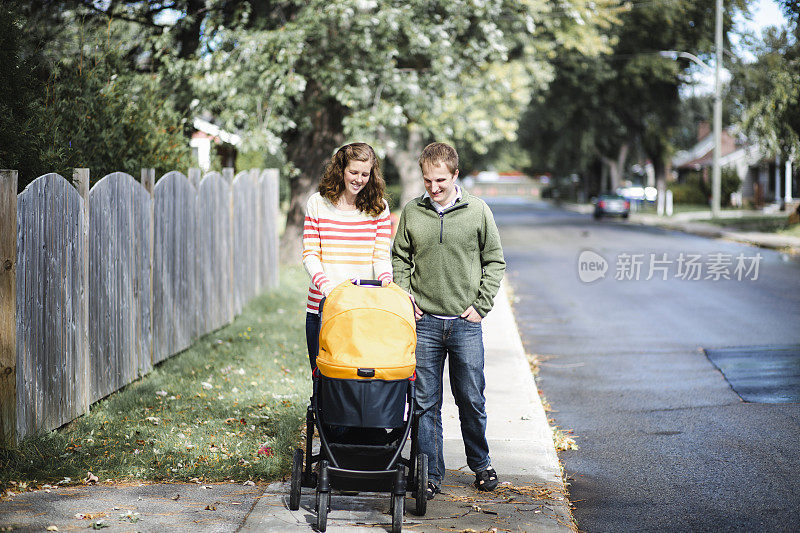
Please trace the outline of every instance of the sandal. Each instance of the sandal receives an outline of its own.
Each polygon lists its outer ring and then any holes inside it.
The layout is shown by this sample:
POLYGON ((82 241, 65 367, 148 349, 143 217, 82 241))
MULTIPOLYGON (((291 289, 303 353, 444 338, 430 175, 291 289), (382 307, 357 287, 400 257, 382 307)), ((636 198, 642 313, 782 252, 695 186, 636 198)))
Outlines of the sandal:
POLYGON ((475 485, 478 490, 485 491, 492 491, 498 486, 498 478, 495 470, 490 465, 488 468, 476 473, 476 478, 475 485))
POLYGON ((435 495, 441 492, 440 487, 433 482, 429 480, 427 488, 426 495, 427 500, 431 500, 434 499, 435 495))

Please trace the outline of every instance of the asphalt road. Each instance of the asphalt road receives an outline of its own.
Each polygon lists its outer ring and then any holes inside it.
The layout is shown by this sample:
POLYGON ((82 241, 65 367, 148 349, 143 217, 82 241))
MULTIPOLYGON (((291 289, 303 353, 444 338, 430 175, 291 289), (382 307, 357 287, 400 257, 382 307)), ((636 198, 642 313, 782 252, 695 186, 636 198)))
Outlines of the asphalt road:
POLYGON ((559 426, 574 430, 580 450, 560 453, 571 483, 570 491, 579 528, 588 532, 663 531, 800 531, 800 404, 744 403, 718 369, 707 358, 702 348, 800 345, 800 262, 777 252, 612 220, 593 221, 590 216, 555 209, 544 203, 490 202, 499 226, 508 265, 507 275, 516 298, 514 310, 526 350, 542 358, 539 386, 555 411, 551 415, 559 426), (592 250, 608 263, 606 276, 588 284, 579 278, 578 259, 583 250, 592 250), (701 256, 701 280, 678 278, 679 254, 701 256), (739 253, 749 268, 758 252, 762 255, 757 276, 752 270, 737 281, 734 267, 739 253), (628 266, 637 254, 644 254, 638 279, 628 266), (651 252, 660 261, 652 279, 648 280, 651 252), (714 267, 735 279, 714 280, 714 267), (733 264, 720 267, 727 258, 733 264))

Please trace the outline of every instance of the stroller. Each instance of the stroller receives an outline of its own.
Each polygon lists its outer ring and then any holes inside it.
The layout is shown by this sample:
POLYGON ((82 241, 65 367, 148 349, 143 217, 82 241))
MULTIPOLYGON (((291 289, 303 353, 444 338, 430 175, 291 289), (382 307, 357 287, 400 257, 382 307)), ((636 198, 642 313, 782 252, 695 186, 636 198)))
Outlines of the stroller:
POLYGON ((406 491, 410 491, 415 499, 415 512, 422 517, 427 507, 428 457, 417 452, 418 418, 415 399, 415 355, 416 336, 413 309, 407 294, 394 283, 384 288, 377 280, 354 280, 340 283, 320 305, 321 321, 317 367, 313 371, 313 391, 306 417, 306 450, 297 448, 293 456, 289 505, 291 510, 299 510, 302 487, 316 488, 317 530, 325 532, 332 489, 347 491, 390 492, 391 532, 401 532, 406 491), (315 427, 318 432, 321 445, 318 455, 311 452, 315 427), (410 434, 411 440, 409 459, 404 458, 401 453, 410 434))

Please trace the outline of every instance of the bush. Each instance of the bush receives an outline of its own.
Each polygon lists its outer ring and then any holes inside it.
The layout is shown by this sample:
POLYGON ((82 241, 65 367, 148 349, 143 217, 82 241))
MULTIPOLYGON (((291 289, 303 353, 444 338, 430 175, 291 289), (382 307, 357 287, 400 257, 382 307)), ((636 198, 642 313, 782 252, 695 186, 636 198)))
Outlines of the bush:
POLYGON ((27 23, 20 11, 0 7, 0 69, 7 74, 0 90, 0 168, 19 170, 19 190, 40 175, 55 171, 70 179, 74 167, 90 167, 92 183, 112 171, 124 171, 136 176, 141 168, 154 167, 158 177, 167 170, 186 169, 189 165, 191 153, 183 128, 185 122, 168 103, 170 96, 155 75, 135 72, 119 51, 103 48, 106 39, 92 47, 95 55, 65 56, 53 62, 46 61, 38 48, 28 40, 24 29, 27 23))
POLYGON ((673 197, 674 204, 688 204, 703 205, 708 204, 708 197, 702 186, 702 180, 697 176, 691 176, 682 183, 676 183, 669 185, 668 189, 672 191, 673 197))
POLYGON ((57 171, 68 177, 75 166, 91 168, 92 183, 113 171, 124 171, 136 176, 141 168, 155 168, 157 177, 170 170, 189 168, 191 154, 188 141, 184 135, 181 117, 165 103, 168 95, 162 89, 154 75, 127 72, 122 60, 112 52, 100 57, 84 58, 83 65, 62 63, 52 79, 52 87, 45 102, 42 124, 45 136, 41 159, 42 167, 40 173, 57 171))
MULTIPOLYGON (((668 188, 673 194, 673 203, 680 204, 709 205, 711 200, 711 183, 703 180, 701 172, 693 172, 686 177, 683 182, 671 184, 668 188)), ((730 195, 740 189, 741 181, 734 169, 723 168, 721 174, 721 206, 730 206, 730 195)))

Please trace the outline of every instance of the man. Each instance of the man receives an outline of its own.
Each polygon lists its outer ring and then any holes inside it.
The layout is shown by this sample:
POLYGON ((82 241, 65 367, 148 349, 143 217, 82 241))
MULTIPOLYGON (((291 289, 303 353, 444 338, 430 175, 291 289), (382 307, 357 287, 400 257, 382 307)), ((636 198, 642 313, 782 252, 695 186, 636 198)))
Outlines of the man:
POLYGON ((458 407, 462 433, 468 465, 476 475, 475 485, 479 490, 494 491, 499 481, 491 463, 486 435, 484 360, 481 320, 491 309, 505 269, 505 265, 498 231, 489 207, 480 199, 467 193, 456 184, 458 173, 458 154, 454 148, 444 143, 432 143, 424 149, 419 159, 426 191, 424 195, 409 202, 402 211, 393 247, 394 281, 411 294, 417 321, 417 398, 420 414, 418 441, 420 452, 427 454, 429 461, 428 500, 440 491, 445 471, 441 415, 444 363, 448 356, 451 389, 458 407))

